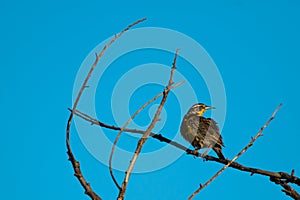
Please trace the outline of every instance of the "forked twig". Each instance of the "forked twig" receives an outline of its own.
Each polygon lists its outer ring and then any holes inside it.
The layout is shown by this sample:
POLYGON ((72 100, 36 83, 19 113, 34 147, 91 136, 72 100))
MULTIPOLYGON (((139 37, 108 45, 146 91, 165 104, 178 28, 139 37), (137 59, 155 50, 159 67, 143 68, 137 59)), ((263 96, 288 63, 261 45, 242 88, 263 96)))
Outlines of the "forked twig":
POLYGON ((173 78, 174 72, 176 68, 176 62, 178 55, 179 48, 178 50, 177 48, 176 53, 174 59, 169 81, 163 93, 163 97, 159 106, 151 122, 151 123, 145 132, 142 137, 138 142, 134 155, 125 174, 126 174, 122 184, 121 190, 119 191, 118 200, 123 200, 124 198, 127 187, 128 182, 132 171, 139 154, 140 154, 142 148, 146 141, 150 135, 152 130, 159 119, 159 116, 165 103, 172 86, 173 82, 173 78))
POLYGON ((296 192, 292 187, 287 184, 289 183, 285 180, 283 180, 276 178, 271 177, 270 180, 271 181, 275 183, 276 184, 281 185, 283 189, 282 190, 286 195, 291 197, 296 200, 300 200, 300 196, 299 193, 296 192))
POLYGON ((70 129, 72 120, 76 109, 80 99, 87 85, 87 83, 91 76, 100 59, 103 55, 108 47, 116 40, 121 36, 129 29, 133 26, 147 19, 145 18, 142 19, 137 21, 127 27, 113 38, 109 43, 105 45, 99 55, 96 54, 96 58, 87 75, 79 91, 75 101, 73 105, 72 110, 68 119, 66 130, 66 139, 67 153, 69 157, 69 161, 70 161, 74 170, 75 174, 74 174, 77 178, 84 189, 86 194, 92 199, 95 200, 101 200, 101 199, 93 190, 90 185, 85 179, 82 173, 80 168, 80 164, 76 159, 72 152, 70 144, 70 129))
MULTIPOLYGON (((116 137, 114 141, 110 155, 109 162, 109 168, 110 174, 112 178, 113 181, 118 188, 120 191, 121 189, 121 185, 120 187, 113 173, 112 166, 112 160, 116 145, 121 135, 131 121, 145 108, 151 103, 161 96, 162 96, 164 92, 161 92, 140 107, 130 118, 123 126, 120 130, 116 137)), ((185 82, 183 81, 180 82, 176 84, 171 86, 170 89, 173 89, 179 86, 185 82)))
POLYGON ((207 186, 214 180, 223 172, 236 160, 251 147, 256 140, 261 136, 262 136, 262 133, 264 130, 274 118, 276 114, 279 110, 281 108, 282 104, 279 104, 275 110, 274 111, 272 115, 269 119, 260 130, 255 137, 251 139, 251 140, 246 147, 245 147, 229 162, 222 168, 210 179, 203 185, 200 184, 200 187, 187 199, 191 200, 194 197, 202 190, 207 186))

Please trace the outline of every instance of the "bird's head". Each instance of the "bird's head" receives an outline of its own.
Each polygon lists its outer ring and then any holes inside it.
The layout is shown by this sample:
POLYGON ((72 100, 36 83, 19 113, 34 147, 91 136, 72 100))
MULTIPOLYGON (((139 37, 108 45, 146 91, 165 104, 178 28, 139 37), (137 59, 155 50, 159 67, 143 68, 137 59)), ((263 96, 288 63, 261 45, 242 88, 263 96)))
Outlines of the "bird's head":
POLYGON ((202 116, 205 112, 207 110, 211 109, 215 109, 215 107, 204 105, 206 104, 200 103, 196 103, 198 104, 194 104, 190 109, 188 112, 190 114, 194 114, 198 116, 202 116))

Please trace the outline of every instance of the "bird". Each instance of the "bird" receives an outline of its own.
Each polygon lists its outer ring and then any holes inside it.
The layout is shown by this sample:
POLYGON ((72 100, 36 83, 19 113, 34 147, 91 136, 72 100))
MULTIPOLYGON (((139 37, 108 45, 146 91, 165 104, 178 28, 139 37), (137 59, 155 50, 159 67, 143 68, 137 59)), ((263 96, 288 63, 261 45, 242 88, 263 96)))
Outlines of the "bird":
POLYGON ((225 146, 222 140, 222 136, 220 134, 219 128, 216 121, 211 118, 206 118, 202 116, 206 110, 213 109, 216 107, 208 106, 202 103, 197 103, 192 106, 186 114, 183 119, 180 127, 180 131, 182 136, 186 140, 197 150, 207 148, 207 150, 203 156, 205 156, 211 148, 213 149, 220 159, 225 159, 225 158, 222 152, 222 147, 226 147, 225 146))

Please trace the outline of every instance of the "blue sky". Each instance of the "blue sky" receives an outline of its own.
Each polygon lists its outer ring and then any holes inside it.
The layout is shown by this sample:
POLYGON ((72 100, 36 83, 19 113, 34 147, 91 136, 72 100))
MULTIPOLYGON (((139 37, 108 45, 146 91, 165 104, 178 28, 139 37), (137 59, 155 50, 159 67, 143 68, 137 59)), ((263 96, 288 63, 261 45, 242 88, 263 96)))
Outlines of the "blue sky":
MULTIPOLYGON (((1 43, 0 48, 1 62, 0 75, 1 91, 0 106, 2 104, 0 152, 2 177, 0 199, 88 199, 73 174, 73 170, 67 159, 65 143, 65 127, 68 115, 67 108, 72 105, 72 91, 77 72, 83 61, 90 51, 101 42, 119 31, 129 24, 143 17, 149 19, 137 27, 162 27, 172 29, 188 35, 202 45, 214 61, 222 77, 226 91, 227 101, 227 112, 222 134, 226 147, 224 151, 225 156, 231 158, 246 145, 268 118, 279 103, 284 103, 276 118, 265 131, 265 136, 259 139, 249 151, 238 160, 242 164, 269 170, 290 172, 294 168, 298 176, 300 171, 298 116, 300 111, 299 78, 300 12, 300 4, 297 0, 281 1, 255 1, 247 2, 238 0, 206 2, 200 1, 183 2, 165 1, 153 1, 143 3, 139 1, 114 2, 80 1, 2 1, 0 5, 1 43)), ((203 162, 190 156, 184 155, 167 167, 154 172, 133 175, 128 186, 127 199, 169 199, 186 199, 197 187, 199 183, 203 183, 222 166, 215 163, 203 162)), ((229 168, 195 199, 228 199, 289 199, 280 191, 280 187, 268 181, 268 178, 257 175, 252 176, 229 168)), ((104 199, 114 199, 118 192, 110 179, 107 167, 92 156, 85 148, 73 126, 72 145, 75 155, 80 161, 85 176, 95 190, 104 199)), ((137 63, 161 62, 165 65, 172 64, 173 54, 151 50, 137 53, 137 63)), ((178 113, 176 99, 172 94, 166 105, 166 111, 174 110, 170 118, 173 123, 166 123, 164 130, 171 137, 172 132, 178 129, 182 113, 178 113)), ((132 99, 129 109, 131 113, 142 103, 162 89, 156 85, 148 85, 135 92, 136 105, 132 99)), ((99 102, 96 113, 100 119, 109 123, 115 123, 108 109, 109 99, 101 98, 101 93, 97 93, 96 98, 99 102)), ((101 87, 103 94, 109 94, 111 88, 109 79, 104 77, 101 87)), ((149 122, 149 117, 142 115, 134 121, 143 126, 149 122)), ((162 145, 150 139, 144 149, 158 148, 162 145)), ((134 149, 137 140, 131 138, 128 142, 119 144, 134 149)), ((109 71, 108 77, 119 72, 116 61, 109 71)), ((132 65, 135 54, 129 54, 127 58, 120 58, 132 65)), ((186 72, 192 80, 202 79, 192 73, 186 72)), ((183 67, 188 64, 180 57, 178 65, 183 67)), ((116 171, 117 177, 120 181, 124 174, 116 171)), ((205 89, 204 102, 209 102, 205 89)), ((105 131, 110 136, 116 132, 105 131)))

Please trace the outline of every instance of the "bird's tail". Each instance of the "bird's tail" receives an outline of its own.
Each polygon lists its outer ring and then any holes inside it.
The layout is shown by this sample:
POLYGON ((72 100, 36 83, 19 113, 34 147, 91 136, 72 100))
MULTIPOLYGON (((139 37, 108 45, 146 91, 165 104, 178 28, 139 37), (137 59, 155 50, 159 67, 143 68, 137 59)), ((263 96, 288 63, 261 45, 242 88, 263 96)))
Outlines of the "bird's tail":
POLYGON ((216 153, 220 159, 224 159, 225 161, 225 158, 222 152, 222 150, 221 146, 215 145, 217 146, 213 147, 213 149, 216 153))

